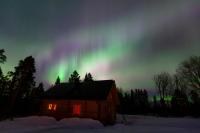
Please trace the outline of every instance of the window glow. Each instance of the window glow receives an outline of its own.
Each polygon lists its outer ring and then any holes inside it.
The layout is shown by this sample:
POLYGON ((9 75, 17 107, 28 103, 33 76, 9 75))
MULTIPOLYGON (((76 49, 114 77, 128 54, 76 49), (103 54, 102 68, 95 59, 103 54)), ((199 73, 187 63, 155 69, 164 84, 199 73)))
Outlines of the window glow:
POLYGON ((80 115, 80 105, 73 105, 73 115, 80 115))
POLYGON ((57 105, 55 104, 48 104, 48 110, 52 110, 56 111, 57 107, 57 105))

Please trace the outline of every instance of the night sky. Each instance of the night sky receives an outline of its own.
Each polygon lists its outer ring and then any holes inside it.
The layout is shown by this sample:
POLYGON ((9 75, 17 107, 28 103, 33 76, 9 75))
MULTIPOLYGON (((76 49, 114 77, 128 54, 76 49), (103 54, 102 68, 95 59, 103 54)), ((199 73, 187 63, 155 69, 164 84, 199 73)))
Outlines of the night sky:
POLYGON ((0 47, 5 49, 7 57, 7 62, 1 66, 5 73, 18 65, 18 61, 30 55, 34 56, 36 60, 36 69, 37 67, 36 77, 37 81, 42 81, 47 85, 53 84, 59 75, 62 82, 67 81, 70 74, 76 69, 83 79, 86 72, 91 72, 95 80, 102 79, 115 79, 118 86, 125 89, 136 88, 154 88, 153 75, 163 71, 174 73, 179 63, 192 55, 200 55, 200 0, 0 0, 0 47))

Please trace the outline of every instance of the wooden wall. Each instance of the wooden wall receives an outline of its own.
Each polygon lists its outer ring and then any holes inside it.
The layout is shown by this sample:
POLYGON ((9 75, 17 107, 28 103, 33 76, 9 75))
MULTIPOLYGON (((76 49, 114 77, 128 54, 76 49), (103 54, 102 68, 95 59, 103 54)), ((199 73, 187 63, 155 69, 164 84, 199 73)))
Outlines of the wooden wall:
POLYGON ((90 118, 98 120, 104 123, 107 123, 112 124, 115 122, 116 118, 116 110, 117 100, 117 96, 115 88, 111 90, 106 100, 63 100, 57 100, 43 99, 42 101, 40 110, 42 116, 43 115, 52 116, 59 120, 59 119, 71 117, 90 118), (80 105, 80 114, 81 115, 73 114, 73 106, 75 105, 80 105), (52 104, 52 108, 50 111, 49 107, 49 104, 52 104), (55 107, 56 104, 56 109, 55 107))

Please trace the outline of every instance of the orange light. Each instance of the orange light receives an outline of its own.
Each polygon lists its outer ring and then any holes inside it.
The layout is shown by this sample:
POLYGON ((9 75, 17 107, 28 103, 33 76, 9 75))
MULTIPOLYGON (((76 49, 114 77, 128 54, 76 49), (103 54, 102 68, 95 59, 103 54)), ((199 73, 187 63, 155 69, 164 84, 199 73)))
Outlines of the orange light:
POLYGON ((55 109, 56 111, 57 106, 55 103, 53 108, 55 112, 55 109))
POLYGON ((80 106, 81 105, 73 105, 73 114, 76 115, 80 115, 80 109, 81 111, 80 106))
POLYGON ((52 108, 52 104, 49 104, 48 106, 48 110, 51 110, 52 108))
POLYGON ((55 104, 48 104, 48 110, 52 110, 56 111, 57 107, 57 105, 55 104))

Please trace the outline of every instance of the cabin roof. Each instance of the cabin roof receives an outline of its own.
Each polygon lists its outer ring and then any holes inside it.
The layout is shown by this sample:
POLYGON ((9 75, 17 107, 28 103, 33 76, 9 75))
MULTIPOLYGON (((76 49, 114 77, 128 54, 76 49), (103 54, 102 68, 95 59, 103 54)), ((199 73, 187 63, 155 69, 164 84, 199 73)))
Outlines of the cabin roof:
POLYGON ((43 98, 48 99, 61 99, 78 100, 105 100, 107 97, 110 91, 113 87, 113 84, 115 87, 115 81, 113 80, 101 80, 97 81, 94 81, 78 83, 79 84, 67 83, 61 83, 52 87, 45 92, 44 91, 43 98))

